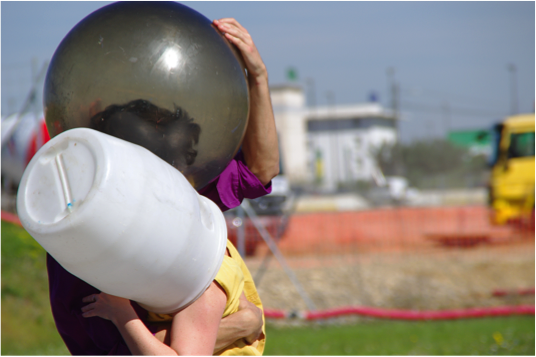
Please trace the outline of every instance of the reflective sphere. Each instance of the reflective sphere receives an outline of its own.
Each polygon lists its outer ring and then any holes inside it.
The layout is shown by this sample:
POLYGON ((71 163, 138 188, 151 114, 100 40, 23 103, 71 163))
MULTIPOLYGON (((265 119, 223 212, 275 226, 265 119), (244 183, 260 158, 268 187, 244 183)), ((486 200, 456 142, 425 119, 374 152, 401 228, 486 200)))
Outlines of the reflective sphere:
POLYGON ((99 9, 82 20, 63 39, 52 58, 46 77, 44 91, 45 118, 50 135, 54 136, 66 130, 77 127, 89 127, 145 147, 182 172, 196 189, 200 189, 223 171, 238 150, 246 128, 249 109, 249 96, 244 64, 240 54, 204 16, 186 6, 173 2, 119 2, 99 9))

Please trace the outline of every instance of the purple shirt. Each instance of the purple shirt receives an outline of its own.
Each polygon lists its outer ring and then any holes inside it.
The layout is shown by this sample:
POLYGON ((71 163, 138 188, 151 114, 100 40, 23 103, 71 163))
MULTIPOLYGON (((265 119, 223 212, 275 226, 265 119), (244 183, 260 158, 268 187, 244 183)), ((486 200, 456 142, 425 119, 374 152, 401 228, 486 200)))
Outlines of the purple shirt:
MULTIPOLYGON (((86 304, 82 302, 82 298, 92 294, 98 294, 100 291, 69 273, 47 253, 47 264, 51 307, 56 326, 71 354, 76 355, 127 355, 131 354, 119 331, 111 321, 98 317, 86 318, 82 317, 81 308, 86 304)), ((255 198, 271 193, 271 184, 264 186, 245 164, 241 153, 239 153, 221 174, 198 192, 212 200, 224 211, 238 206, 244 198, 255 198)), ((131 302, 141 320, 145 320, 147 312, 134 302, 131 302)), ((153 326, 147 325, 150 330, 153 326)))

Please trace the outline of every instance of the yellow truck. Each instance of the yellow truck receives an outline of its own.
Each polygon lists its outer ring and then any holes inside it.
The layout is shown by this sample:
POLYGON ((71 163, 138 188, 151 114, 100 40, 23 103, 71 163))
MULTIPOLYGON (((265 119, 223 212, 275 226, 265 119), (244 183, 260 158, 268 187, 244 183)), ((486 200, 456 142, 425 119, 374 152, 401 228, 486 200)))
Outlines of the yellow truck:
POLYGON ((501 123, 494 126, 492 134, 491 174, 489 188, 489 203, 492 209, 491 222, 498 225, 509 224, 514 224, 523 228, 534 229, 535 178, 535 113, 510 116, 501 123))

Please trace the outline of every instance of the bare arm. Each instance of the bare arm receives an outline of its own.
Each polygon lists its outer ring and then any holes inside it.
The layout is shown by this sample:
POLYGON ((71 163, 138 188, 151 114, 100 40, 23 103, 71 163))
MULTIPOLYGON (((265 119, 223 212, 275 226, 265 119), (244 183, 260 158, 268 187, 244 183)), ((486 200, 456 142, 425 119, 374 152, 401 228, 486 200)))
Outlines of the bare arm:
POLYGON ((152 334, 138 317, 131 305, 129 300, 102 293, 86 297, 83 301, 91 303, 82 309, 84 317, 98 316, 112 321, 118 328, 132 354, 137 355, 211 355, 214 349, 219 325, 226 302, 226 294, 214 281, 201 297, 185 309, 175 314, 172 324, 170 340, 170 346, 165 345, 152 334))
POLYGON ((244 59, 248 73, 248 80, 250 92, 250 112, 246 132, 242 144, 242 150, 246 164, 252 173, 265 185, 279 173, 279 158, 278 141, 268 83, 268 75, 266 67, 248 31, 244 28, 233 18, 224 18, 213 22, 218 29, 225 34, 226 38, 239 49, 244 59))
MULTIPOLYGON (((248 301, 243 292, 240 298, 238 311, 222 319, 219 326, 214 352, 219 351, 240 339, 244 339, 247 344, 251 344, 262 337, 263 333, 262 328, 264 323, 262 312, 256 305, 248 301)), ((171 322, 159 324, 158 330, 155 336, 163 343, 170 345, 170 340, 171 322)))
POLYGON ((119 330, 129 349, 133 355, 177 355, 177 352, 156 339, 139 318, 127 299, 103 293, 84 297, 83 302, 90 303, 82 308, 83 317, 87 318, 96 317, 100 317, 112 321, 119 330))
POLYGON ((239 309, 238 311, 222 319, 219 326, 218 335, 214 351, 218 351, 229 345, 239 339, 244 338, 249 345, 261 337, 263 324, 262 311, 252 303, 248 301, 243 292, 240 298, 239 309))
POLYGON ((207 290, 199 299, 185 309, 176 314, 172 322, 171 337, 171 347, 178 352, 179 355, 212 355, 214 348, 221 319, 227 300, 224 290, 217 283, 213 282, 207 290))

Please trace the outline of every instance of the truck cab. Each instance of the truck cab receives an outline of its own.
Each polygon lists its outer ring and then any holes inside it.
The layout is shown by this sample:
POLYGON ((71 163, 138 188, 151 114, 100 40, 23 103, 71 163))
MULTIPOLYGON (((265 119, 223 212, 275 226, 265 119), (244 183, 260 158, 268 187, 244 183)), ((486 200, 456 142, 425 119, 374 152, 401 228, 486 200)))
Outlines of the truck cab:
POLYGON ((492 209, 491 222, 500 225, 509 223, 528 224, 534 226, 535 165, 535 114, 531 113, 512 116, 505 119, 502 123, 495 125, 492 131, 492 154, 490 159, 491 173, 489 188, 489 203, 492 209))

